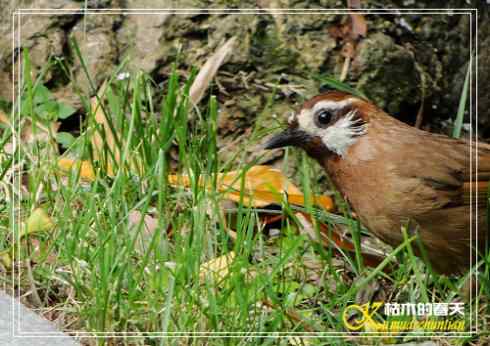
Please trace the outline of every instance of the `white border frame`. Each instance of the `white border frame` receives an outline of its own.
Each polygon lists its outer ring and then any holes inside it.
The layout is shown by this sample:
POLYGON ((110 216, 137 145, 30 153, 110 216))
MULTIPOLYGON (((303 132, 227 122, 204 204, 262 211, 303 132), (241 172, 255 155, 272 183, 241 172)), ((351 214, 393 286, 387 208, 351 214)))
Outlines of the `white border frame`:
MULTIPOLYGON (((375 9, 264 9, 247 8, 243 9, 85 9, 15 9, 12 13, 12 49, 13 105, 20 98, 21 90, 21 58, 17 62, 17 80, 16 80, 15 43, 21 48, 21 15, 100 15, 104 14, 129 15, 194 14, 206 13, 211 14, 235 14, 239 15, 278 14, 294 15, 299 14, 348 14, 353 12, 363 14, 425 14, 470 15, 470 36, 469 49, 471 57, 473 44, 473 30, 476 30, 475 41, 474 67, 470 67, 470 120, 473 115, 473 68, 475 68, 476 95, 475 100, 476 134, 478 130, 478 75, 477 65, 478 55, 478 9, 474 8, 452 9, 417 9, 413 8, 375 9), (15 93, 16 81, 18 91, 17 96, 15 93), (473 24, 473 14, 475 14, 475 24, 473 24)), ((162 338, 185 337, 219 337, 224 338, 281 337, 296 336, 322 338, 365 338, 400 337, 389 332, 352 332, 346 331, 340 332, 279 332, 275 333, 253 332, 173 332, 166 333, 156 332, 78 332, 69 330, 65 332, 70 333, 77 337, 90 338, 105 338, 116 337, 133 338, 158 337, 162 338)), ((478 324, 473 325, 472 312, 470 303, 470 330, 466 332, 422 333, 418 332, 406 333, 409 337, 420 338, 440 337, 451 338, 469 337, 479 333, 478 324)), ((14 303, 14 298, 12 298, 12 337, 29 337, 67 337, 50 333, 24 332, 20 331, 20 306, 14 303)), ((475 179, 478 166, 476 153, 478 149, 477 141, 474 155, 470 141, 470 201, 475 201, 478 197, 478 191, 474 200, 472 194, 473 162, 475 159, 475 179)), ((12 126, 16 135, 20 133, 16 128, 15 115, 20 121, 20 109, 12 109, 12 126)), ((472 239, 473 230, 471 221, 473 216, 472 203, 470 202, 470 243, 472 239)), ((13 139, 14 152, 21 141, 14 134, 13 139)), ((15 210, 12 210, 13 230, 16 226, 15 210)), ((12 272, 12 283, 15 288, 15 268, 12 272)), ((476 301, 475 320, 478 320, 478 303, 476 301)), ((15 235, 12 250, 12 255, 15 260, 15 235)), ((474 265, 473 255, 470 251, 470 263, 474 265)), ((473 139, 473 126, 470 130, 470 138, 473 139)), ((18 192, 20 190, 20 179, 17 183, 18 192)), ((479 276, 475 274, 477 286, 479 276)), ((15 192, 12 199, 15 206, 15 192)), ((20 244, 17 244, 17 251, 20 251, 20 244)), ((20 280, 20 270, 16 279, 20 280)), ((16 159, 20 160, 20 151, 16 159)), ((470 295, 470 302, 472 297, 472 289, 470 295)), ((20 199, 18 205, 20 211, 20 199)))

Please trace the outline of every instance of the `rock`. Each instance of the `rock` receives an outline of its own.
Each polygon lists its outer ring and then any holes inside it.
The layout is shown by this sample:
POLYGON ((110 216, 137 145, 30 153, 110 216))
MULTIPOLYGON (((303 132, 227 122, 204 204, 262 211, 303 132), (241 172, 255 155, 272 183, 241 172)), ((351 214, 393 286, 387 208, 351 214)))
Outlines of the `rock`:
MULTIPOLYGON (((119 60, 127 59, 128 65, 128 69, 135 72, 141 70, 150 73, 158 66, 158 62, 164 59, 166 49, 159 44, 159 42, 166 28, 166 22, 171 14, 156 14, 144 15, 126 14, 120 28, 116 33, 117 42, 119 43, 119 60)), ((156 7, 154 1, 148 0, 144 1, 128 1, 126 5, 130 8, 139 8, 143 9, 156 7)), ((162 4, 164 8, 168 8, 172 4, 162 4)))
MULTIPOLYGON (((338 77, 343 66, 342 41, 330 35, 329 29, 349 22, 346 15, 328 14, 288 15, 266 10, 272 8, 333 8, 343 6, 338 0, 323 0, 316 2, 296 0, 261 0, 258 5, 266 11, 260 15, 211 14, 201 11, 185 14, 135 14, 87 15, 25 16, 22 26, 22 46, 29 48, 33 67, 38 70, 52 56, 62 58, 76 80, 72 84, 60 69, 49 70, 44 79, 55 94, 63 94, 66 100, 77 99, 76 89, 80 87, 85 95, 93 93, 74 51, 69 47, 69 38, 77 38, 95 88, 115 71, 116 66, 126 59, 128 71, 142 70, 149 73, 158 82, 166 80, 172 63, 178 60, 179 70, 185 71, 202 66, 210 55, 232 35, 237 37, 237 45, 228 62, 220 68, 217 81, 225 71, 236 76, 234 85, 223 81, 224 88, 216 88, 211 91, 217 93, 221 104, 232 99, 236 105, 226 110, 235 123, 226 125, 228 133, 234 129, 243 134, 242 126, 253 126, 256 115, 263 111, 267 98, 260 96, 271 91, 270 85, 281 83, 279 93, 288 107, 319 92, 320 82, 315 78, 323 74, 338 77), (248 82, 252 87, 245 86, 237 77, 254 74, 248 82), (249 98, 257 101, 257 107, 250 108, 249 98), (287 92, 285 84, 293 86, 287 92), (287 76, 287 82, 283 81, 281 75, 287 76)), ((361 89, 378 105, 403 120, 413 120, 424 95, 425 102, 424 116, 425 122, 453 118, 459 100, 469 45, 468 16, 427 16, 418 14, 367 15, 368 37, 360 40, 346 80, 361 89), (403 118, 408 113, 412 118, 403 118)), ((31 0, 21 7, 44 8, 100 8, 108 7, 131 8, 172 8, 176 3, 170 0, 152 1, 93 0, 86 3, 67 0, 31 0)), ((1 99, 10 101, 12 89, 11 72, 12 58, 10 26, 3 22, 0 27, 0 65, 1 99)), ((487 107, 484 100, 480 100, 480 125, 490 132, 490 121, 482 120, 487 107)), ((186 0, 177 4, 181 8, 203 8, 203 1, 186 0)), ((480 39, 480 59, 484 62, 488 55, 484 51, 489 41, 480 39)), ((480 63, 480 82, 488 73, 488 64, 480 63)), ((228 2, 219 1, 204 5, 216 8, 230 6, 228 2)), ((241 3, 241 7, 255 7, 255 2, 248 0, 241 3)), ((391 1, 386 5, 397 9, 402 1, 391 1)), ((482 38, 488 37, 488 30, 480 24, 482 38)), ((482 24, 488 19, 486 12, 481 11, 482 24)), ((274 103, 282 103, 282 99, 275 99, 274 103)), ((424 7, 415 2, 414 7, 424 7)), ((480 83, 484 92, 486 84, 480 83)))
POLYGON ((223 69, 234 73, 249 67, 251 65, 250 58, 252 43, 252 38, 257 29, 258 17, 245 15, 239 16, 225 15, 227 16, 214 16, 209 19, 210 26, 208 38, 208 46, 214 50, 225 42, 232 34, 237 37, 237 46, 233 53, 229 58, 228 63, 223 68, 223 69))
MULTIPOLYGON (((69 27, 81 17, 80 15, 46 15, 26 14, 21 17, 20 40, 15 39, 14 48, 17 53, 15 59, 20 57, 19 52, 24 48, 29 49, 30 57, 33 70, 36 74, 44 67, 51 57, 63 57, 63 48, 66 42, 64 33, 69 27)), ((0 34, 0 80, 2 83, 2 88, 0 88, 0 98, 10 100, 13 98, 12 91, 12 40, 11 23, 9 20, 9 25, 1 26, 0 34)), ((67 0, 38 0, 24 6, 22 8, 42 8, 65 9, 80 9, 82 5, 73 1, 67 0)), ((52 71, 48 71, 43 78, 46 83, 53 77, 52 71)))
POLYGON ((78 43, 82 57, 87 68, 88 73, 91 78, 95 90, 92 90, 90 83, 73 47, 71 47, 70 53, 74 60, 73 67, 75 85, 83 91, 87 95, 92 96, 104 80, 108 78, 114 72, 114 68, 118 60, 117 51, 116 38, 113 29, 121 19, 119 15, 114 15, 95 15, 87 16, 84 21, 79 21, 73 29, 70 35, 78 43))
POLYGON ((391 114, 395 114, 400 112, 404 102, 412 104, 417 104, 420 100, 420 89, 417 82, 418 78, 418 73, 415 66, 413 54, 407 49, 395 43, 392 38, 382 33, 371 34, 359 44, 356 50, 357 54, 352 63, 351 77, 358 80, 356 85, 358 89, 364 92, 366 96, 379 106, 391 114))
POLYGON ((59 331, 53 323, 39 316, 19 302, 18 299, 14 299, 0 290, 0 311, 3 311, 0 315, 0 345, 23 346, 28 346, 32 345, 41 346, 45 345, 60 346, 74 346, 79 345, 72 337, 59 331), (15 307, 16 324, 12 325, 14 318, 12 312, 15 307), (12 335, 14 325, 16 328, 16 336, 12 335), (40 338, 41 334, 44 337, 40 338))

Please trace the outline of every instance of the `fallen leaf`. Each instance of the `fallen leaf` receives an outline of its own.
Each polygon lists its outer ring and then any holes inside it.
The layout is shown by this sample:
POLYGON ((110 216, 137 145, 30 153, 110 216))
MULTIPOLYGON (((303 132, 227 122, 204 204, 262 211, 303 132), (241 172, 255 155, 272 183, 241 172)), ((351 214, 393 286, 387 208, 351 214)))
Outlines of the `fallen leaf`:
POLYGON ((47 142, 51 139, 56 139, 56 135, 58 130, 60 126, 60 122, 51 122, 48 127, 47 127, 39 122, 36 122, 34 126, 31 121, 31 120, 26 118, 21 124, 20 138, 23 143, 33 143, 38 141, 41 142, 47 142))
POLYGON ((143 220, 143 225, 146 233, 150 235, 154 232, 158 225, 158 220, 157 220, 153 217, 149 215, 143 215, 141 212, 134 210, 130 212, 129 211, 128 218, 130 226, 138 226, 143 220))
POLYGON ((12 267, 12 263, 11 256, 10 257, 11 250, 3 250, 5 251, 0 251, 0 261, 4 266, 6 268, 10 268, 12 267))
POLYGON ((204 95, 205 92, 208 88, 210 83, 215 76, 219 68, 223 63, 228 56, 233 50, 236 39, 236 37, 232 37, 211 56, 206 62, 200 70, 193 83, 190 89, 189 96, 190 101, 194 104, 198 104, 204 95))
POLYGON ((80 179, 87 181, 94 181, 96 177, 94 169, 92 165, 89 161, 85 161, 75 160, 67 158, 62 158, 58 160, 58 166, 63 173, 69 173, 70 171, 75 169, 80 170, 80 179))
POLYGON ((8 117, 6 115, 1 109, 0 112, 0 123, 2 123, 6 125, 10 126, 10 121, 8 117))
MULTIPOLYGON (((285 193, 289 203, 304 206, 305 202, 304 196, 299 189, 286 178, 279 170, 264 165, 252 166, 245 174, 244 179, 244 191, 241 191, 242 177, 243 171, 234 171, 218 174, 218 191, 223 192, 225 198, 237 202, 243 199, 243 203, 246 205, 260 208, 272 204, 281 204, 285 193)), ((187 175, 169 175, 169 183, 174 186, 191 187, 191 182, 187 175)), ((327 196, 314 196, 313 203, 327 210, 333 209, 333 202, 331 198, 327 196)), ((199 182, 203 186, 203 179, 199 182)))
POLYGON ((229 271, 229 268, 233 262, 236 256, 233 251, 229 253, 215 258, 204 263, 200 267, 200 273, 199 275, 200 281, 204 281, 207 278, 211 278, 216 281, 220 281, 225 278, 229 271))
POLYGON ((25 236, 37 233, 47 232, 54 228, 54 224, 52 220, 44 209, 40 208, 36 208, 31 214, 23 225, 20 235, 21 238, 25 236))
POLYGON ((134 210, 129 212, 128 217, 128 222, 130 227, 136 229, 142 222, 142 228, 140 240, 137 244, 138 248, 143 252, 145 252, 150 244, 154 233, 158 226, 158 220, 150 215, 146 214, 146 215, 142 214, 140 211, 134 210))

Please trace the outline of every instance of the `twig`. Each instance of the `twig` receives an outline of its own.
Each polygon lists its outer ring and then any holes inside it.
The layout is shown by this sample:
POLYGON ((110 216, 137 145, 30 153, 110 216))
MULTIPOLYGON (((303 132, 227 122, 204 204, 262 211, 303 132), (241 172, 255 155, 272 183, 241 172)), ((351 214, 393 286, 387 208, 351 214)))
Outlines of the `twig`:
POLYGON ((426 83, 425 76, 420 66, 416 61, 415 66, 417 71, 418 71, 421 81, 421 102, 417 115, 415 125, 416 128, 420 128, 422 124, 423 120, 423 113, 425 101, 425 95, 426 83))
POLYGON ((33 300, 36 305, 36 307, 40 307, 44 306, 39 295, 35 284, 31 266, 30 262, 30 258, 25 261, 27 269, 27 278, 29 282, 31 293, 33 300))
POLYGON ((344 62, 340 77, 339 78, 339 79, 342 83, 346 78, 349 70, 350 64, 350 60, 351 60, 350 56, 346 56, 344 62))

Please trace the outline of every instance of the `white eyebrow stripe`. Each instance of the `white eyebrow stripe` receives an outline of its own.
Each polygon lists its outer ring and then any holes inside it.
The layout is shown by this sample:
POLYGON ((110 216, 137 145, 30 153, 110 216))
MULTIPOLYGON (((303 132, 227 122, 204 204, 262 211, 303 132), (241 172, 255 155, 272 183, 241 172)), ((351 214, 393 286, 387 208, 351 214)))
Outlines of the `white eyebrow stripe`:
POLYGON ((314 113, 320 109, 326 109, 334 111, 336 110, 343 109, 344 107, 352 105, 353 98, 348 98, 348 99, 341 101, 332 101, 328 100, 320 101, 315 104, 312 109, 313 113, 314 113))

